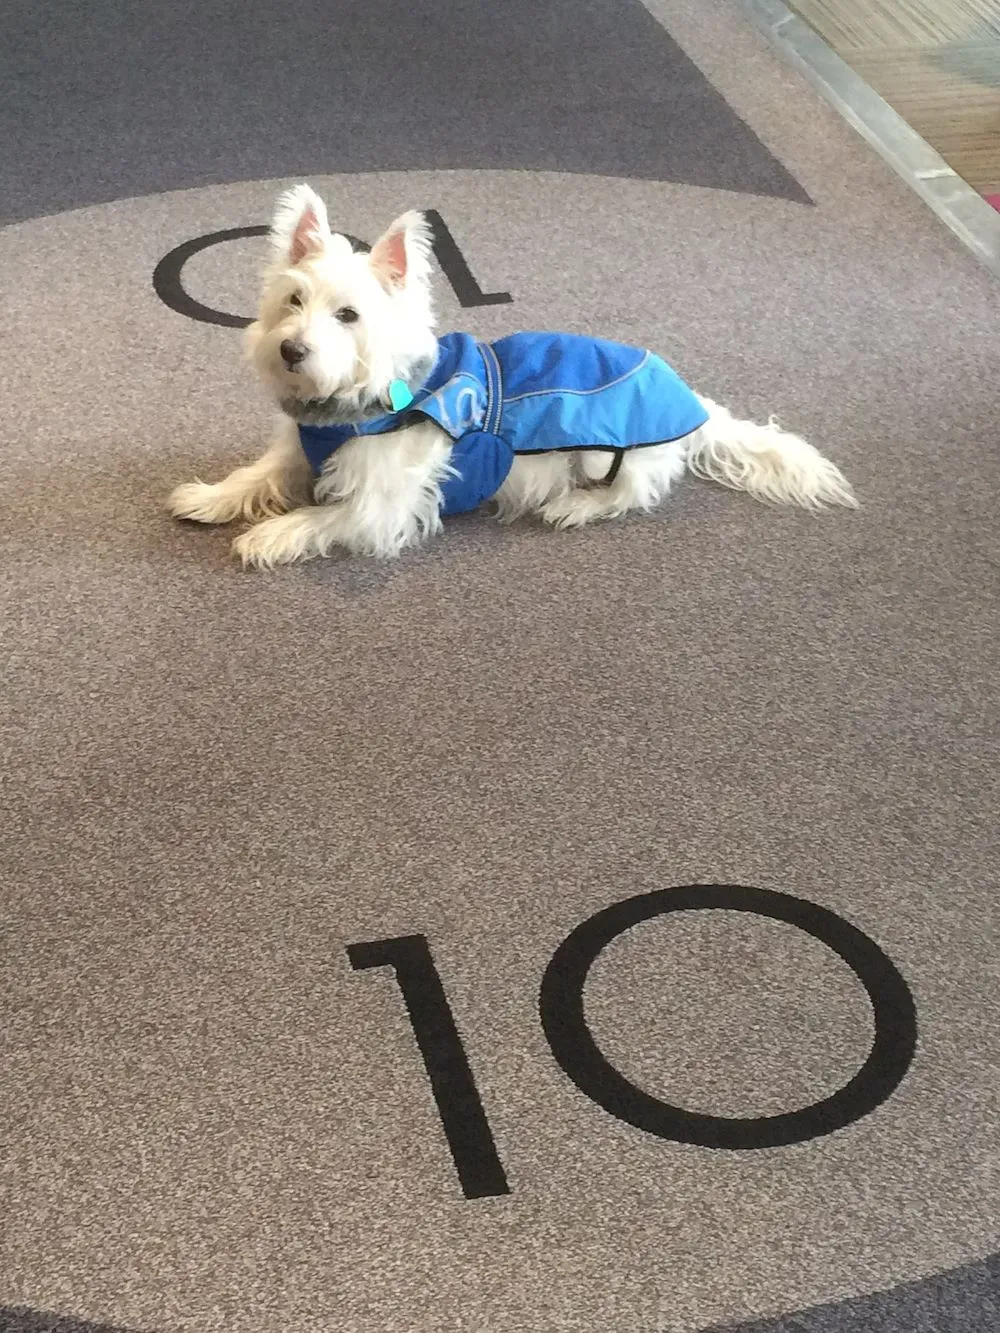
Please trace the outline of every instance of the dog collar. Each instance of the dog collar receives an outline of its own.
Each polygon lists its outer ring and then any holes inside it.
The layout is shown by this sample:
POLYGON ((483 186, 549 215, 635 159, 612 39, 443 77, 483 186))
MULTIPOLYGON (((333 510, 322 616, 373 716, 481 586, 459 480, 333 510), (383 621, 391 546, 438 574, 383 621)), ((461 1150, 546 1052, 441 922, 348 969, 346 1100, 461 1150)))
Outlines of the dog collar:
MULTIPOLYGON (((394 378, 384 395, 359 403, 347 402, 336 394, 320 399, 303 400, 290 395, 279 398, 279 405, 284 413, 299 424, 319 426, 349 425, 370 421, 386 414, 393 415, 405 411, 414 401, 414 393, 407 381, 401 378, 394 378)), ((420 386, 429 377, 434 365, 433 361, 416 367, 415 382, 420 386)))

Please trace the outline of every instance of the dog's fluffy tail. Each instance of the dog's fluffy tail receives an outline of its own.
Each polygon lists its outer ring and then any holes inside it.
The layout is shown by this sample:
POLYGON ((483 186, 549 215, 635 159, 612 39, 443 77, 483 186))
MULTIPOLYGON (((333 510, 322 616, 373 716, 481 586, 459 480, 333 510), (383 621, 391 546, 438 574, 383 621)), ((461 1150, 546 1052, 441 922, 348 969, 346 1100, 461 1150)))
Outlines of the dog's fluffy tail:
POLYGON ((857 508, 857 502, 848 483, 838 469, 805 440, 780 428, 773 420, 764 426, 736 419, 728 410, 704 398, 703 403, 710 415, 707 423, 692 436, 687 460, 690 471, 699 476, 750 494, 763 501, 784 504, 795 504, 810 510, 820 510, 831 504, 857 508))

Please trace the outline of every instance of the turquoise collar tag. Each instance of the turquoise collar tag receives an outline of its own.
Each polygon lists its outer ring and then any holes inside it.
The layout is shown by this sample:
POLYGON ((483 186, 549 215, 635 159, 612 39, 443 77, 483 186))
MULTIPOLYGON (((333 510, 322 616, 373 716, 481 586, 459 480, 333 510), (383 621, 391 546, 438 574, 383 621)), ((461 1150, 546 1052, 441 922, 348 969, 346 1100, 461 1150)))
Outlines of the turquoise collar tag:
POLYGON ((400 379, 394 379, 389 385, 389 395, 390 405, 393 412, 400 412, 409 406, 413 401, 413 395, 406 383, 400 379))

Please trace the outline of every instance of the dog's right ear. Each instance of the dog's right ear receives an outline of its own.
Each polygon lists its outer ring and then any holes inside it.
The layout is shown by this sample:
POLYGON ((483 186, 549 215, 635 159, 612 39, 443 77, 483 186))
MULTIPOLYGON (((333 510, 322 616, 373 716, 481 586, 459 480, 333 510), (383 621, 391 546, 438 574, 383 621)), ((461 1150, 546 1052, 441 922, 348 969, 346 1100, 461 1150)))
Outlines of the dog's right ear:
POLYGON ((322 250, 330 238, 330 233, 326 209, 323 202, 307 184, 300 184, 282 195, 278 202, 270 234, 271 243, 279 260, 294 266, 310 255, 322 250))

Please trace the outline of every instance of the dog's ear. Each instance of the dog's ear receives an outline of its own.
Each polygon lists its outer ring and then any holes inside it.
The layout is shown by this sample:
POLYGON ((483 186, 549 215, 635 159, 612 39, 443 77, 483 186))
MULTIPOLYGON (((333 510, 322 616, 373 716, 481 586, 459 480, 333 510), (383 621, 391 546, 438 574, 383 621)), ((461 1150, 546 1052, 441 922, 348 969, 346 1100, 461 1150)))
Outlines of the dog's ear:
POLYGON ((305 183, 288 191, 279 199, 271 229, 271 242, 279 258, 288 264, 297 265, 307 256, 323 249, 330 237, 326 208, 319 196, 305 183))
POLYGON ((390 289, 399 289, 414 281, 425 281, 429 275, 432 238, 430 226, 422 213, 410 211, 397 218, 373 247, 369 257, 371 267, 384 286, 390 289))

